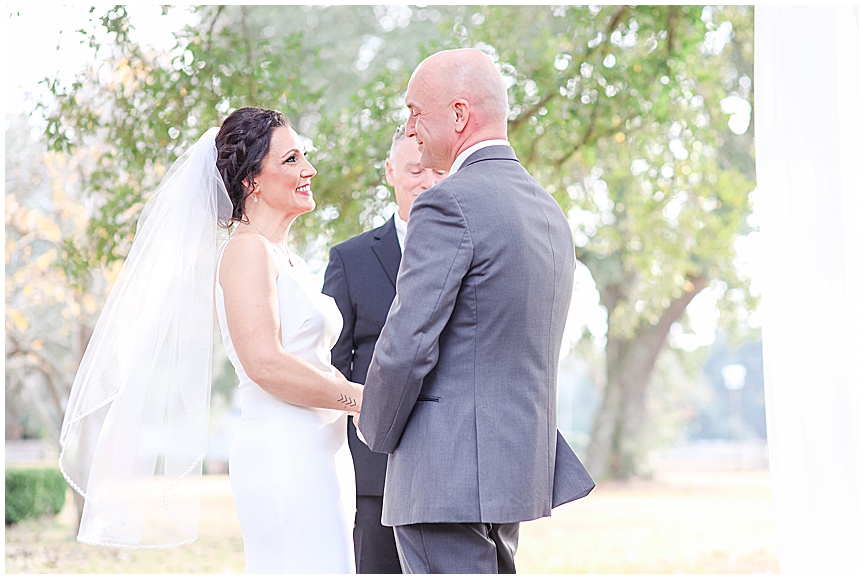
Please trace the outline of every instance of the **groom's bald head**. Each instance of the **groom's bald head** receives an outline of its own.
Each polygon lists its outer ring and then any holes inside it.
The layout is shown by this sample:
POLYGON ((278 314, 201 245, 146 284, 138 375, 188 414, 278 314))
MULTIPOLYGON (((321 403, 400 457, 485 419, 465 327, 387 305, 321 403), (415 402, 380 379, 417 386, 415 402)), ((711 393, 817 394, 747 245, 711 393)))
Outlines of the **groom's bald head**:
POLYGON ((503 78, 489 56, 477 49, 466 48, 442 51, 432 55, 420 63, 412 75, 412 81, 421 78, 439 91, 441 99, 448 102, 460 98, 465 98, 478 113, 482 113, 485 121, 503 123, 506 132, 507 104, 507 93, 503 78))
POLYGON ((408 127, 409 136, 416 134, 421 147, 424 166, 447 169, 459 152, 480 141, 491 139, 506 139, 508 106, 506 86, 500 73, 490 58, 478 49, 458 49, 437 52, 418 64, 409 82, 405 101, 411 112, 408 127))

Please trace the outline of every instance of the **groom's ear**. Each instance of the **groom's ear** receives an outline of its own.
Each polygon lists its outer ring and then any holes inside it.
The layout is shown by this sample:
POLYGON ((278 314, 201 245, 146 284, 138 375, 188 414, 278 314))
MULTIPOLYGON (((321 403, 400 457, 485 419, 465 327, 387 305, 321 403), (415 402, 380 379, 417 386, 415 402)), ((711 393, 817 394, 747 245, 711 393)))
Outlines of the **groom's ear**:
POLYGON ((468 102, 463 99, 456 99, 451 105, 451 109, 454 115, 455 126, 456 132, 461 133, 467 125, 470 114, 470 107, 468 102))

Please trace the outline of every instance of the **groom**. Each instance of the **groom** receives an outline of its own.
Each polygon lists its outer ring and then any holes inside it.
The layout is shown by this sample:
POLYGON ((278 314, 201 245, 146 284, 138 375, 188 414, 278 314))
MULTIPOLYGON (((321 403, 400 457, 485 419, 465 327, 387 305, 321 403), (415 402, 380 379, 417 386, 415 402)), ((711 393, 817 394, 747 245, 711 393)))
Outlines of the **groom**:
POLYGON ((556 429, 556 390, 558 358, 572 290, 575 261, 573 240, 564 214, 552 197, 524 170, 507 141, 507 96, 503 78, 487 55, 471 48, 436 53, 419 64, 409 82, 405 100, 410 112, 406 135, 417 139, 423 167, 449 171, 451 175, 419 197, 413 206, 394 300, 367 373, 358 429, 371 450, 389 453, 383 505, 383 523, 394 528, 403 571, 411 573, 514 573, 519 522, 550 515, 551 507, 586 496, 595 484, 556 429))

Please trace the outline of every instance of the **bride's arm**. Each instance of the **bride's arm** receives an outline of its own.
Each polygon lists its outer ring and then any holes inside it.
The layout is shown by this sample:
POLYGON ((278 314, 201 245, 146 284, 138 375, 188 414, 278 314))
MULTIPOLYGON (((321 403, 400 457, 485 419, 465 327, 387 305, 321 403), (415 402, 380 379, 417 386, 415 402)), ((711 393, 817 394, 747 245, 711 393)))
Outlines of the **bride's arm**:
POLYGON ((220 269, 220 281, 223 291, 228 329, 239 359, 249 378, 273 396, 290 403, 305 406, 358 412, 362 401, 362 385, 350 382, 339 372, 325 373, 295 355, 285 352, 282 346, 276 281, 278 270, 267 240, 258 235, 239 234, 225 248, 220 269))

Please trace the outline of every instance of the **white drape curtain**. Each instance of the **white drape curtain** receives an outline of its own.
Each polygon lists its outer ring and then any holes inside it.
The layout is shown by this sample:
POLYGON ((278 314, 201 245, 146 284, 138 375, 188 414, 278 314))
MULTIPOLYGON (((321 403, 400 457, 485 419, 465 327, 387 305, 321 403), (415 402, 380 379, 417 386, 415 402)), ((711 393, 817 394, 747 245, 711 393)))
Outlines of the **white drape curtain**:
POLYGON ((763 339, 770 467, 781 571, 785 573, 851 573, 864 571, 864 429, 864 248, 864 141, 861 9, 854 6, 757 6, 755 16, 755 118, 757 182, 763 243, 761 279, 764 313, 763 339))

